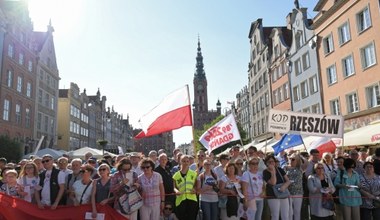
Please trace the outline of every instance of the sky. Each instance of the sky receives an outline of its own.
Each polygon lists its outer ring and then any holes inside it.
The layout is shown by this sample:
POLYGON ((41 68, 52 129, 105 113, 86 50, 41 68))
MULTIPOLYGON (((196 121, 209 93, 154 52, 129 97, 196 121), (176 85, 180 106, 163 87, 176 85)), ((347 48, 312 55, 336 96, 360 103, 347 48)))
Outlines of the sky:
MULTIPOLYGON (((167 94, 189 83, 191 100, 193 96, 193 79, 195 70, 198 35, 200 39, 205 72, 208 82, 208 92, 209 108, 215 110, 217 100, 221 100, 223 113, 229 108, 226 101, 234 101, 237 93, 248 83, 248 66, 250 50, 248 35, 251 23, 262 17, 264 26, 285 26, 288 13, 294 8, 294 0, 148 0, 29 0, 30 15, 36 31, 46 31, 50 19, 55 30, 54 35, 55 50, 60 77, 59 89, 66 89, 70 87, 70 82, 76 83, 82 92, 85 88, 87 95, 95 95, 99 87, 101 94, 107 96, 107 106, 112 107, 126 118, 128 114, 133 128, 141 128, 138 122, 139 118, 157 105, 167 94)), ((173 131, 176 146, 189 142, 193 139, 190 126, 173 131)), ((309 8, 308 13, 309 17, 315 15, 312 10, 319 0, 299 0, 300 6, 309 8)))

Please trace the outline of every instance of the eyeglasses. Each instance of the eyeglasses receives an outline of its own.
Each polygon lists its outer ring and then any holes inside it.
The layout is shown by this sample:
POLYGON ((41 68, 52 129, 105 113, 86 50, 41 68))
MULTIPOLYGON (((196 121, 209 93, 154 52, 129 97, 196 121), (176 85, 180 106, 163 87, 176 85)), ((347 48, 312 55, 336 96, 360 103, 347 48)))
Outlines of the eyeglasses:
POLYGON ((49 162, 51 160, 49 159, 45 160, 40 161, 43 163, 43 164, 49 162))
POLYGON ((102 168, 97 170, 102 171, 108 170, 106 168, 102 168))
POLYGON ((205 163, 204 166, 210 166, 212 164, 208 163, 205 163))
POLYGON ((148 169, 152 166, 141 166, 141 169, 148 169))
POLYGON ((171 211, 173 209, 170 207, 166 207, 163 209, 171 211))
POLYGON ((249 165, 258 165, 260 163, 256 162, 253 162, 249 163, 249 165))
POLYGON ((317 169, 325 169, 322 167, 317 167, 317 169))

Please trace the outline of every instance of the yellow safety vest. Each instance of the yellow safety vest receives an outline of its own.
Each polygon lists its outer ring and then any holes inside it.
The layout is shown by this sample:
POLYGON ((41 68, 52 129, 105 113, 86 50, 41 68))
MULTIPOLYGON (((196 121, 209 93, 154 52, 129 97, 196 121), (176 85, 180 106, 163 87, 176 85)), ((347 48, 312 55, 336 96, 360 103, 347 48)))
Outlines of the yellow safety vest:
POLYGON ((176 206, 180 205, 181 202, 187 199, 197 202, 197 199, 196 194, 193 193, 194 185, 197 177, 197 173, 196 172, 192 170, 188 170, 186 175, 183 178, 182 176, 179 170, 173 175, 173 179, 175 182, 178 189, 182 194, 176 196, 176 206))

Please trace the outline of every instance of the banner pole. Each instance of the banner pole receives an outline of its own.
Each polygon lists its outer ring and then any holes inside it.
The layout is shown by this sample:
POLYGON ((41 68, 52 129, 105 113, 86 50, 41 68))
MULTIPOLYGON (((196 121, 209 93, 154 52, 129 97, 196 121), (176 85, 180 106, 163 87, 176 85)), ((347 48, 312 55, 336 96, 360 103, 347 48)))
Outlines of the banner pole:
MULTIPOLYGON (((193 112, 191 108, 191 102, 189 90, 189 86, 190 85, 186 84, 187 92, 189 103, 190 113, 191 113, 190 115, 192 123, 191 128, 192 126, 192 131, 193 147, 193 154, 195 154, 195 156, 196 158, 197 156, 196 149, 195 131, 194 127, 194 123, 193 112)), ((196 159, 197 162, 197 158, 194 159, 196 159)))
POLYGON ((305 143, 304 143, 302 135, 300 135, 301 137, 302 143, 304 147, 306 153, 307 152, 308 153, 305 143))

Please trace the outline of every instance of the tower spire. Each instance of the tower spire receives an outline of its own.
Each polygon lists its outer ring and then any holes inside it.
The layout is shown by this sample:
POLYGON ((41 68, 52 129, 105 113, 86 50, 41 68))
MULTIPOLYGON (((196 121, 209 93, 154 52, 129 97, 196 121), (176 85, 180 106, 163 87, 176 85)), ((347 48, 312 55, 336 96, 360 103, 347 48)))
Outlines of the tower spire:
POLYGON ((200 37, 198 33, 198 45, 197 52, 196 63, 196 67, 195 78, 201 79, 205 79, 205 73, 204 69, 203 58, 201 50, 200 41, 200 37))

